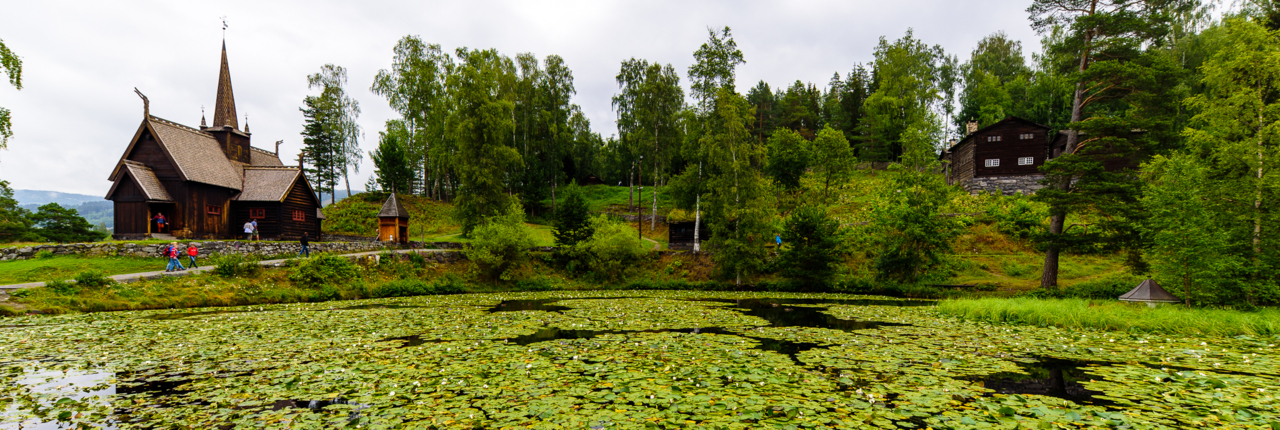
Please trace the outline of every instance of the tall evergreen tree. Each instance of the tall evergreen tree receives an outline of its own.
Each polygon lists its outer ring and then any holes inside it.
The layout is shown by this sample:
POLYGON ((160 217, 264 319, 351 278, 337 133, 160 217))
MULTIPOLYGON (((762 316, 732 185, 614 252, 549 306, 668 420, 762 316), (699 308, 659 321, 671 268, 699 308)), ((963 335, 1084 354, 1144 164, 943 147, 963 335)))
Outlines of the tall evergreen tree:
MULTIPOLYGON (((326 120, 319 125, 331 139, 330 144, 336 169, 335 174, 339 173, 346 185, 347 196, 351 195, 349 173, 359 173, 359 165, 363 158, 363 151, 358 147, 362 132, 357 122, 360 112, 359 103, 347 94, 344 87, 347 80, 347 74, 345 68, 331 64, 322 65, 320 72, 308 76, 309 87, 322 89, 319 97, 325 101, 312 107, 326 110, 321 116, 326 120)), ((331 193, 331 204, 334 197, 331 193)))
POLYGON ((56 203, 50 203, 39 207, 37 211, 29 216, 34 226, 34 232, 48 241, 59 243, 92 242, 104 239, 108 234, 95 230, 91 224, 80 215, 76 209, 65 208, 56 203))
POLYGON ((398 193, 402 190, 411 191, 414 178, 413 165, 409 163, 407 155, 411 134, 402 120, 388 120, 386 124, 386 130, 379 133, 379 146, 370 155, 375 167, 375 175, 378 186, 385 191, 394 191, 398 193))
POLYGON ((31 241, 38 241, 42 239, 32 230, 33 222, 29 216, 29 211, 19 205, 13 197, 13 191, 10 187, 8 181, 0 180, 0 243, 31 241))
POLYGON ((318 192, 330 192, 332 205, 335 190, 340 178, 341 155, 340 138, 334 134, 335 128, 327 125, 336 120, 330 116, 333 110, 330 106, 331 100, 318 96, 306 96, 304 100, 304 107, 300 108, 304 116, 304 125, 302 133, 304 149, 302 159, 309 166, 304 169, 307 174, 316 185, 318 192))

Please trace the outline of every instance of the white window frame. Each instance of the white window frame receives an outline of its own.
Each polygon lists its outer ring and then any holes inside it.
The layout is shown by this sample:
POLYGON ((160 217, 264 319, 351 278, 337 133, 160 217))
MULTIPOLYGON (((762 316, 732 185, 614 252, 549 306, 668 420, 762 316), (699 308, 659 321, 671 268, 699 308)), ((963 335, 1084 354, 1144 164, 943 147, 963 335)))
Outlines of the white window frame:
POLYGON ((990 135, 992 136, 987 136, 987 142, 998 142, 1002 141, 1002 136, 1000 135, 990 135))
POLYGON ((1029 140, 1034 139, 1034 134, 1028 133, 1026 134, 1020 134, 1020 139, 1023 140, 1029 140))
POLYGON ((1022 166, 1029 165, 1033 165, 1034 163, 1034 157, 1019 157, 1018 160, 1018 165, 1022 166))
POLYGON ((1000 159, 996 158, 998 159, 986 159, 984 162, 984 167, 999 167, 1000 165, 1000 159))

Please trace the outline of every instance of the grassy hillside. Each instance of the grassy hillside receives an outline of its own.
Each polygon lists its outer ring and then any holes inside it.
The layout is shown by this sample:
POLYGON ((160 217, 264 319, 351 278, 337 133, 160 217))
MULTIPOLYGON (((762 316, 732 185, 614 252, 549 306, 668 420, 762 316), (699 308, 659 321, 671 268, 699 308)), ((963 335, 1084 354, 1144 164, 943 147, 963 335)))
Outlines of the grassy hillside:
MULTIPOLYGON (((388 196, 386 193, 368 192, 351 196, 323 209, 327 219, 323 222, 323 231, 327 234, 355 235, 372 237, 377 235, 378 225, 377 215, 388 196)), ((421 240, 424 236, 429 239, 438 236, 458 231, 459 227, 451 217, 452 206, 446 203, 436 202, 426 198, 409 195, 400 195, 400 202, 410 214, 409 227, 411 239, 421 240)))

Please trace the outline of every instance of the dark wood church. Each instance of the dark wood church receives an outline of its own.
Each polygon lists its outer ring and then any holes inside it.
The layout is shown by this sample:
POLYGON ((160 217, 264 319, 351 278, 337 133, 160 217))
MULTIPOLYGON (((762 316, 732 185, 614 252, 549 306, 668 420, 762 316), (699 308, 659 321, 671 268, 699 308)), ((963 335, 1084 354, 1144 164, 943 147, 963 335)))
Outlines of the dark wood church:
POLYGON ((321 238, 322 206, 300 167, 285 167, 279 157, 278 150, 268 151, 251 146, 251 136, 247 122, 243 130, 239 128, 224 41, 212 126, 207 126, 203 115, 198 129, 150 115, 148 102, 144 95, 144 119, 109 177, 113 184, 105 198, 114 202, 116 239, 134 239, 169 235, 184 239, 220 239, 245 238, 242 225, 256 219, 263 240, 294 240, 306 233, 313 239, 321 238), (169 222, 163 232, 159 232, 153 218, 162 214, 169 222))

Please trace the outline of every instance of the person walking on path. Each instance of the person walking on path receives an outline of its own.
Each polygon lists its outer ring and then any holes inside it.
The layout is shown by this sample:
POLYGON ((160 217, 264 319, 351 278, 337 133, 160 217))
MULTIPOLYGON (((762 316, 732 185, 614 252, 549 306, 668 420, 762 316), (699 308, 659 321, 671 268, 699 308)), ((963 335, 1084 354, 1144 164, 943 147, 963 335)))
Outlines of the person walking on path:
POLYGON ((190 266, 192 268, 198 268, 196 260, 197 254, 198 256, 198 251, 197 247, 193 244, 189 244, 188 248, 187 248, 186 252, 189 258, 190 266))
POLYGON ((308 233, 304 232, 304 233, 300 240, 300 246, 301 248, 299 253, 299 257, 306 256, 304 257, 309 258, 309 238, 308 233))
POLYGON ((246 241, 251 240, 255 231, 255 226, 252 221, 244 223, 243 230, 246 235, 246 241))
POLYGON ((260 237, 257 220, 251 220, 252 232, 251 237, 256 241, 260 241, 260 237))
POLYGON ((169 264, 165 272, 169 272, 186 270, 186 268, 181 265, 179 258, 179 251, 176 242, 172 242, 166 250, 166 256, 169 257, 169 264))
POLYGON ((153 219, 157 227, 157 233, 163 233, 163 230, 167 221, 162 212, 157 214, 153 219))

